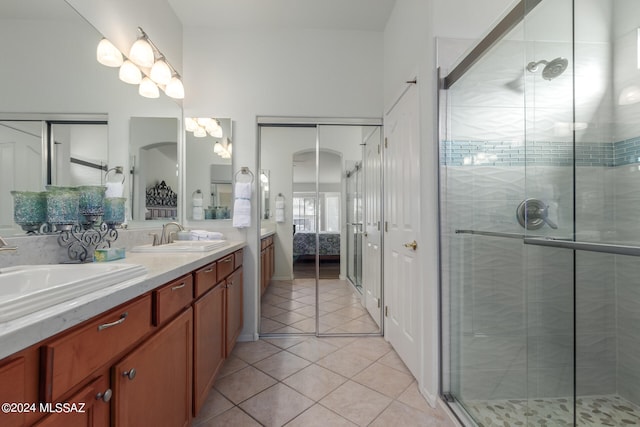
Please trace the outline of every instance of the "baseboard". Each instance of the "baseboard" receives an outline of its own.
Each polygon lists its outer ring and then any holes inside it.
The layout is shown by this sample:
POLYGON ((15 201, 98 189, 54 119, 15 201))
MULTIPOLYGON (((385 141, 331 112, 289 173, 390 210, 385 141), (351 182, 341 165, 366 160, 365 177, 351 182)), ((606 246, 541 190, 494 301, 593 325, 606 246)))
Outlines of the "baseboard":
POLYGON ((259 339, 259 335, 258 334, 254 334, 248 333, 246 334, 242 334, 238 336, 237 342, 247 342, 256 341, 259 339))

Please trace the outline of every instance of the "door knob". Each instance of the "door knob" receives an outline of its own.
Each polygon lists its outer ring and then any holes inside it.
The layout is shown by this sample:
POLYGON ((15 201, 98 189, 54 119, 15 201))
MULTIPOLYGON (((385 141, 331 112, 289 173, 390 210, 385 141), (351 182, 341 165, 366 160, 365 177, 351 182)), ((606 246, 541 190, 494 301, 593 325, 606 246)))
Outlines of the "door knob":
POLYGON ((405 243, 404 245, 406 248, 410 248, 415 251, 416 249, 417 251, 417 243, 415 240, 409 243, 405 243))

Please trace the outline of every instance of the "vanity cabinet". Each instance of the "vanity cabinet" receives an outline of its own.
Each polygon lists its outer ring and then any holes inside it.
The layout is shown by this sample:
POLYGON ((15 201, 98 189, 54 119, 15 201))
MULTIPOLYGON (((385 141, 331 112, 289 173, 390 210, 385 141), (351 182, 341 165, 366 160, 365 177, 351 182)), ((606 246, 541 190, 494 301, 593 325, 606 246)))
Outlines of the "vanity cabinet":
POLYGON ((8 414, 0 413, 0 427, 36 426, 40 427, 111 426, 189 426, 206 399, 225 358, 229 355, 241 331, 243 322, 242 275, 243 250, 239 250, 220 259, 22 351, 0 361, 0 401, 5 402, 35 403, 39 411, 8 414), (85 404, 81 413, 55 412, 56 407, 68 408, 75 404, 85 404))
POLYGON ((114 408, 113 413, 115 425, 124 427, 151 426, 189 426, 191 419, 192 355, 193 347, 192 334, 193 310, 189 308, 161 329, 150 338, 115 365, 112 374, 114 408))
POLYGON ((273 276, 275 264, 274 247, 274 239, 272 235, 261 239, 261 263, 260 280, 261 294, 264 294, 270 283, 273 276))

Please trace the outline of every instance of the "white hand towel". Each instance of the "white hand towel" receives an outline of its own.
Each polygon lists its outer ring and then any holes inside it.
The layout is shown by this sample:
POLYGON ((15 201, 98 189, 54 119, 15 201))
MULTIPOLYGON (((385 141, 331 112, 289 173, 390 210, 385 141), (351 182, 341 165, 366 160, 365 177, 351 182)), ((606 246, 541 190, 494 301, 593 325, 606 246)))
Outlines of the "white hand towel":
POLYGON ((276 200, 275 207, 277 209, 284 209, 284 200, 276 200))
POLYGON ((252 182, 236 182, 234 190, 235 190, 235 197, 233 215, 233 227, 242 228, 250 227, 251 221, 251 204, 252 182))
POLYGON ((276 222, 280 223, 285 222, 285 213, 284 208, 276 208, 275 214, 275 218, 276 222))
POLYGON ((110 198, 123 197, 124 186, 123 183, 119 182, 106 182, 105 185, 106 189, 105 192, 105 196, 106 198, 110 198))

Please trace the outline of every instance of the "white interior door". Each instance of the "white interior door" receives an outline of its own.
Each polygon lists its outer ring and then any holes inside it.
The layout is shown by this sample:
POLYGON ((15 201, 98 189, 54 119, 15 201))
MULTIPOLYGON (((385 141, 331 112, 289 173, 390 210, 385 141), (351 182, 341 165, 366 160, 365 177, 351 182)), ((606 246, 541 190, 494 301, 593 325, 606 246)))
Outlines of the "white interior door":
POLYGON ((385 118, 385 213, 386 227, 384 251, 385 327, 385 335, 412 373, 417 377, 421 343, 420 322, 421 281, 418 255, 420 251, 420 154, 417 86, 412 84, 385 118))
POLYGON ((382 170, 381 155, 381 128, 377 127, 365 142, 363 167, 364 177, 364 208, 363 259, 363 290, 364 304, 369 313, 379 326, 381 326, 381 266, 382 262, 381 233, 381 174, 382 170))

